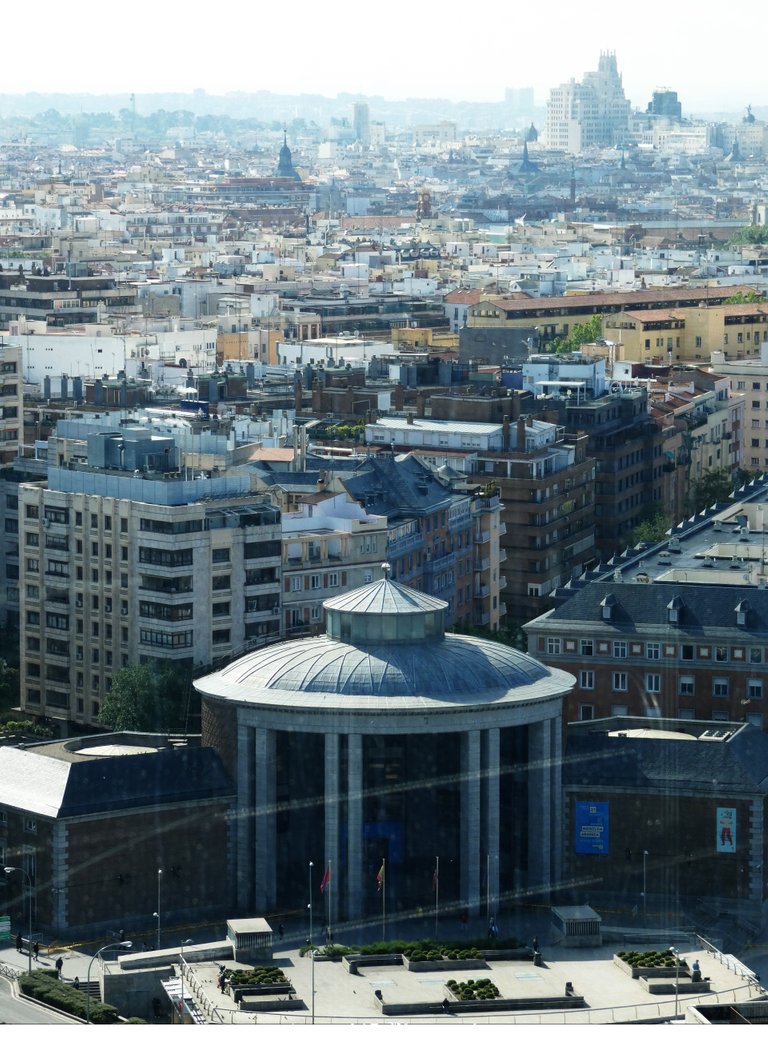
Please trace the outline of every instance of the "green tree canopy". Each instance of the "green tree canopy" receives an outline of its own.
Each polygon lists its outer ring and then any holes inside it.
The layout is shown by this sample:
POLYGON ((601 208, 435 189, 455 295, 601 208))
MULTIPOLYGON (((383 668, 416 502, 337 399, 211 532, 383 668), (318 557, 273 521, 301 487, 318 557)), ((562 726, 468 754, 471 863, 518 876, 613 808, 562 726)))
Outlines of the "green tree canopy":
POLYGON ((657 508, 644 519, 633 529, 629 545, 635 546, 638 542, 646 542, 650 544, 654 544, 665 540, 667 531, 671 528, 673 522, 671 517, 664 509, 657 508))
POLYGON ((754 290, 750 290, 746 292, 740 291, 725 299, 724 304, 730 304, 755 303, 762 303, 765 299, 764 295, 754 290))
POLYGON ((699 479, 692 482, 689 489, 687 504, 689 509, 695 513, 707 508, 717 502, 725 502, 733 491, 733 483, 729 472, 723 468, 705 474, 699 479))
POLYGON ((113 678, 112 688, 105 698, 98 718, 101 723, 115 730, 133 730, 155 732, 184 732, 187 728, 192 692, 190 671, 163 664, 144 664, 129 666, 118 671, 113 678))
POLYGON ((557 337, 552 341, 551 347, 554 352, 560 354, 566 354, 577 350, 584 344, 594 342, 602 337, 602 318, 601 314, 596 314, 585 323, 578 323, 574 327, 567 338, 557 337))
POLYGON ((748 225, 736 231, 730 240, 730 244, 739 245, 764 244, 768 242, 768 226, 762 225, 748 225))

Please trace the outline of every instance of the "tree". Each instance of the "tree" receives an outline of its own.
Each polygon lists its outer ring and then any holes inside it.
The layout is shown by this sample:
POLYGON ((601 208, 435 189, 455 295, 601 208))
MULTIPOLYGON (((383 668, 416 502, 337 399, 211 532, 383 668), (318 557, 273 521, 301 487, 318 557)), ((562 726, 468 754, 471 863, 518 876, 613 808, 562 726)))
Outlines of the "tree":
POLYGON ((596 314, 586 322, 576 324, 567 338, 557 337, 552 341, 552 351, 558 354, 566 354, 578 350, 583 344, 595 342, 602 337, 602 318, 601 314, 596 314))
POLYGON ((654 544, 664 540, 667 532, 672 526, 672 517, 661 508, 656 508, 633 529, 630 541, 630 545, 634 546, 639 542, 654 544))
POLYGON ((115 730, 133 730, 157 732, 185 732, 192 702, 191 673, 186 669, 159 663, 128 666, 118 671, 113 678, 112 689, 105 698, 99 717, 101 723, 115 730))
POLYGON ((748 225, 738 230, 731 238, 730 244, 739 245, 764 244, 768 242, 768 226, 762 225, 748 225))
POLYGON ((687 501, 687 506, 690 511, 696 513, 718 502, 726 502, 733 490, 733 483, 729 472, 725 468, 707 473, 699 479, 692 482, 690 486, 687 501))
POLYGON ((723 304, 761 303, 765 301, 764 295, 754 290, 750 290, 745 293, 740 291, 725 299, 723 304))

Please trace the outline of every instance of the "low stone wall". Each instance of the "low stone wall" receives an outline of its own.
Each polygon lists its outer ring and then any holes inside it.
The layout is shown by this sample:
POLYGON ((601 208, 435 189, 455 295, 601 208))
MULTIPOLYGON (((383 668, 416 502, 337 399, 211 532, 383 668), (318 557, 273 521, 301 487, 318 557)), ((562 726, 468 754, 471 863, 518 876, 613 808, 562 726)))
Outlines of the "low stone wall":
POLYGON ((540 1010, 566 1010, 586 1007, 584 996, 574 994, 568 997, 514 998, 498 998, 493 1000, 475 1001, 450 1001, 446 1010, 441 1003, 415 1003, 411 1004, 385 1003, 377 999, 382 1014, 389 1017, 425 1014, 448 1014, 531 1011, 540 1010))
POLYGON ((703 980, 696 982, 681 978, 677 987, 674 981, 668 981, 660 982, 641 976, 638 980, 642 988, 653 995, 674 995, 676 990, 682 995, 697 994, 710 992, 711 986, 709 980, 703 980))
POLYGON ((441 972, 447 972, 469 970, 480 970, 488 968, 484 959, 452 959, 442 958, 438 960, 411 960, 403 954, 402 962, 408 971, 416 973, 441 972))
POLYGON ((353 954, 342 956, 342 964, 347 970, 349 974, 358 974, 358 968, 398 965, 403 965, 403 955, 398 953, 392 954, 372 954, 368 955, 360 954, 353 954))
POLYGON ((244 997, 239 1003, 239 1010, 243 1011, 254 1012, 284 1011, 303 1010, 306 1006, 305 1002, 301 999, 294 998, 278 999, 268 999, 253 996, 249 997, 244 997))

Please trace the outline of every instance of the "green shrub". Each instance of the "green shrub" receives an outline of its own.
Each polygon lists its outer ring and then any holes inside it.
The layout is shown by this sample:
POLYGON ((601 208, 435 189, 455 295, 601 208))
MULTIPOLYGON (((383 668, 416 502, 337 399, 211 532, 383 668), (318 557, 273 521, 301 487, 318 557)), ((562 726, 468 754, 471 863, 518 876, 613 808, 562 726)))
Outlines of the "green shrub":
MULTIPOLYGON (((24 994, 61 1011, 84 1019, 86 1015, 86 994, 58 980, 55 972, 41 970, 20 976, 19 987, 24 994)), ((119 1018, 117 1008, 91 999, 90 1004, 90 1017, 92 1022, 98 1024, 111 1024, 117 1022, 119 1018)))

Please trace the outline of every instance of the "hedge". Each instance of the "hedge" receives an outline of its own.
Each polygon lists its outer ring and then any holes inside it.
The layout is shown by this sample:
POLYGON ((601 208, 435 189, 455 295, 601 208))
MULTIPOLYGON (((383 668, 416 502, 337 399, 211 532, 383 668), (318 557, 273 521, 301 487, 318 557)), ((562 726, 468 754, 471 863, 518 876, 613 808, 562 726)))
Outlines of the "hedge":
MULTIPOLYGON (((86 1019, 86 993, 58 980, 55 972, 37 970, 20 976, 19 987, 24 994, 54 1008, 83 1019, 86 1019)), ((112 1024, 117 1022, 119 1018, 118 1010, 114 1007, 99 1001, 90 1000, 90 1021, 95 1024, 112 1024)))

